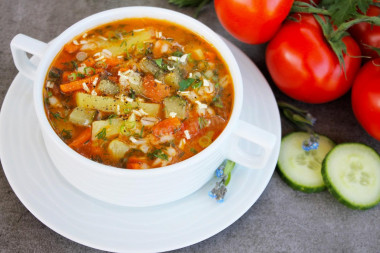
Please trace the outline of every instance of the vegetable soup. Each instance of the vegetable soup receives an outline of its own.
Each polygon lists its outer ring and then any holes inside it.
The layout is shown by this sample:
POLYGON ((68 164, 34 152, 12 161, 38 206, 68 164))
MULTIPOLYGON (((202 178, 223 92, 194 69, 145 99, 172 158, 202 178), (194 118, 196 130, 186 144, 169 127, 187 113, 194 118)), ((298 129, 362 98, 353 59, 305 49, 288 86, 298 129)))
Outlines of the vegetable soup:
POLYGON ((43 92, 46 113, 51 125, 59 137, 73 149, 85 157, 104 164, 129 169, 145 169, 165 166, 179 162, 193 156, 207 147, 216 139, 226 126, 232 111, 234 95, 232 79, 226 64, 214 47, 201 37, 185 28, 169 22, 146 18, 122 20, 97 27, 78 36, 65 45, 53 62, 47 74, 43 92))

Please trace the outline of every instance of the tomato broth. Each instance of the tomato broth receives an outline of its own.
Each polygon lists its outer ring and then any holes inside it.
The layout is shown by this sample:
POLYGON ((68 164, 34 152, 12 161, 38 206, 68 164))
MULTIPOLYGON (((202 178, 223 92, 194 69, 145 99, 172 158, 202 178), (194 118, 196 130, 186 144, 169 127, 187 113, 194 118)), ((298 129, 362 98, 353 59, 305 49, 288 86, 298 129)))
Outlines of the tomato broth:
POLYGON ((171 22, 147 18, 135 18, 122 20, 97 27, 77 36, 66 44, 54 60, 47 74, 43 92, 46 115, 55 132, 63 141, 80 154, 92 160, 108 165, 130 169, 144 169, 160 167, 176 163, 193 156, 207 147, 218 137, 228 123, 232 111, 234 95, 232 79, 227 65, 215 48, 200 36, 185 28, 171 22))

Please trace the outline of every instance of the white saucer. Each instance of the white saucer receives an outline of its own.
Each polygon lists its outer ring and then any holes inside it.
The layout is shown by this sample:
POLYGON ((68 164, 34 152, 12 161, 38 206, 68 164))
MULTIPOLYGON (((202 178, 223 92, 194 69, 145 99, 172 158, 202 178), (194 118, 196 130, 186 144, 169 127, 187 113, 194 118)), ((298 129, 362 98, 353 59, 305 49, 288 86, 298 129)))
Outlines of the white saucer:
POLYGON ((244 97, 243 114, 241 118, 273 133, 277 136, 277 142, 267 167, 259 171, 254 171, 238 166, 234 170, 224 203, 220 204, 208 196, 208 192, 213 188, 215 181, 210 182, 195 193, 181 200, 168 204, 145 208, 135 208, 121 207, 101 202, 81 193, 65 181, 53 165, 46 151, 39 128, 33 105, 32 90, 32 82, 19 74, 15 78, 5 98, 0 115, 0 155, 5 174, 12 188, 20 200, 33 215, 46 225, 58 233, 78 243, 101 250, 131 252, 153 252, 173 250, 194 244, 210 237, 223 230, 237 220, 255 203, 266 187, 273 173, 279 153, 281 133, 281 124, 276 102, 269 85, 258 69, 245 54, 231 43, 227 42, 236 57, 242 72, 244 84, 244 97))

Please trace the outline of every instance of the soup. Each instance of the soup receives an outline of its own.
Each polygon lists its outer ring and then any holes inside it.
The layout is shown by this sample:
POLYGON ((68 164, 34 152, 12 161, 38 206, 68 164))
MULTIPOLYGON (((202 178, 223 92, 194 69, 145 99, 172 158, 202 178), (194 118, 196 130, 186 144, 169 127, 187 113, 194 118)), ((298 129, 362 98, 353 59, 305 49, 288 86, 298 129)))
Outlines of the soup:
POLYGON ((92 160, 108 165, 130 169, 145 169, 165 166, 179 162, 193 156, 207 147, 218 137, 227 124, 232 110, 234 97, 232 80, 227 66, 216 49, 201 37, 186 29, 170 22, 146 18, 138 18, 118 21, 98 27, 76 37, 64 46, 53 62, 47 74, 43 92, 46 115, 53 129, 62 140, 78 153, 92 160))

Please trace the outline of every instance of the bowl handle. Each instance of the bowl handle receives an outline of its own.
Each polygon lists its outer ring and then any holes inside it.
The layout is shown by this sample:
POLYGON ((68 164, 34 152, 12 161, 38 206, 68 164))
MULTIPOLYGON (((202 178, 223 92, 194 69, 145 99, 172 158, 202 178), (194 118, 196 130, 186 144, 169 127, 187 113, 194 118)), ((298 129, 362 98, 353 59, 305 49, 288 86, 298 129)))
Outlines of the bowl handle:
POLYGON ((44 54, 48 46, 48 44, 32 38, 22 34, 17 34, 12 40, 10 44, 14 62, 18 70, 25 76, 33 80, 35 78, 35 74, 37 69, 37 65, 31 62, 26 53, 29 53, 41 58, 44 54))
POLYGON ((258 127, 241 120, 239 120, 231 137, 230 148, 229 152, 227 154, 227 158, 237 163, 238 164, 251 169, 260 169, 264 168, 268 161, 271 155, 275 145, 276 141, 276 136, 273 134, 258 127), (241 141, 247 141, 251 143, 255 144, 260 147, 260 152, 255 152, 255 154, 248 153, 244 148, 240 146, 241 141))

